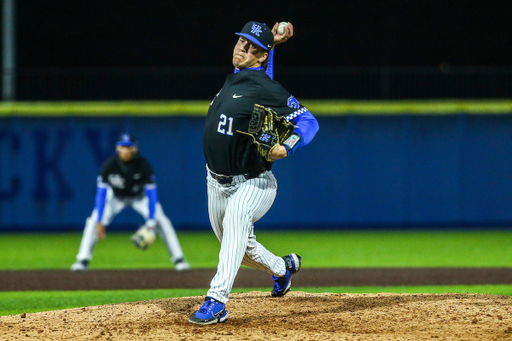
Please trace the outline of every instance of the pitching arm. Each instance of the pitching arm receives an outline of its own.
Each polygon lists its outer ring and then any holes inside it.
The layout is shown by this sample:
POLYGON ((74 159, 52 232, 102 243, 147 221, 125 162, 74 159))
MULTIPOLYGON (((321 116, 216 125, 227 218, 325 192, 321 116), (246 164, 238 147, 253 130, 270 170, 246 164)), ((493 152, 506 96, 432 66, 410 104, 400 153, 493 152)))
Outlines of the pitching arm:
POLYGON ((278 34, 277 30, 278 32, 279 23, 276 23, 273 28, 272 32, 274 36, 274 44, 273 48, 269 51, 268 62, 267 68, 266 71, 267 75, 272 79, 273 79, 273 66, 274 50, 275 46, 281 43, 283 43, 287 41, 293 36, 293 26, 290 22, 289 25, 285 27, 285 30, 283 34, 278 34))
POLYGON ((268 60, 269 58, 268 62, 266 72, 268 76, 272 79, 273 79, 273 63, 274 49, 272 49, 269 53, 268 60))

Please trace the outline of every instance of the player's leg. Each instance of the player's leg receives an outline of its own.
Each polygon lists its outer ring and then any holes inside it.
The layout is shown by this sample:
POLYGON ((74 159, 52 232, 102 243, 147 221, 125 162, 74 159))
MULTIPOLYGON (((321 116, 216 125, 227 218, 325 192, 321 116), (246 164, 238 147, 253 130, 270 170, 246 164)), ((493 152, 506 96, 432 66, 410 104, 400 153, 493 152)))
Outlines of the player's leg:
POLYGON ((222 222, 224 218, 227 205, 229 201, 229 196, 235 192, 234 188, 230 189, 229 187, 223 186, 214 179, 209 175, 207 181, 208 212, 211 225, 213 231, 219 241, 222 242, 223 235, 223 231, 222 222))
POLYGON ((95 208, 89 218, 87 218, 80 245, 78 253, 76 257, 76 262, 71 266, 71 270, 76 271, 83 271, 88 270, 88 266, 89 262, 92 258, 93 250, 98 238, 96 231, 97 217, 97 211, 95 208))
POLYGON ((190 269, 190 266, 186 260, 179 241, 178 237, 170 219, 166 216, 160 204, 161 203, 157 203, 155 215, 155 218, 157 222, 157 231, 164 242, 171 258, 175 265, 175 269, 179 271, 186 270, 190 269))
MULTIPOLYGON (((222 223, 230 195, 236 192, 236 186, 223 186, 211 177, 210 173, 208 171, 207 182, 208 210, 210 222, 215 235, 222 244, 223 232, 222 223)), ((199 310, 190 317, 189 322, 191 323, 204 324, 213 324, 221 322, 225 322, 228 318, 228 312, 224 303, 216 300, 212 297, 206 296, 205 301, 199 310), (212 316, 215 318, 210 318, 212 316)))
MULTIPOLYGON (((175 265, 175 269, 179 271, 191 269, 184 256, 178 237, 172 224, 169 218, 166 216, 160 203, 156 202, 155 211, 156 230, 157 232, 164 242, 172 261, 175 265)), ((142 215, 145 220, 149 217, 148 197, 144 196, 143 198, 134 202, 132 206, 138 213, 142 215)))
POLYGON ((246 252, 243 259, 242 264, 264 271, 272 275, 279 277, 284 276, 286 272, 286 268, 284 260, 266 249, 262 244, 256 241, 256 237, 252 231, 250 236, 249 236, 247 245, 246 252))
POLYGON ((246 252, 249 239, 252 233, 254 216, 261 216, 266 213, 271 206, 276 196, 276 183, 269 178, 265 177, 260 177, 243 182, 238 185, 237 191, 229 199, 222 225, 223 229, 221 247, 217 272, 212 281, 207 296, 223 303, 227 302, 236 275, 246 252))
POLYGON ((253 234, 249 239, 246 253, 244 257, 243 264, 249 266, 265 271, 271 275, 275 283, 272 292, 272 296, 276 297, 283 296, 291 289, 291 277, 301 269, 301 257, 294 253, 282 257, 278 257, 271 253, 262 245, 256 241, 256 238, 253 234))
MULTIPOLYGON (((250 231, 246 251, 243 259, 242 264, 261 270, 265 271, 270 274, 277 276, 284 276, 286 269, 283 259, 275 255, 269 251, 260 243, 256 239, 254 232, 254 227, 252 224, 250 231)), ((272 172, 266 172, 260 176, 266 179, 265 185, 269 191, 273 191, 274 194, 271 202, 262 203, 254 213, 252 222, 254 223, 263 217, 268 211, 273 203, 277 193, 277 182, 272 172)))
MULTIPOLYGON (((87 218, 83 234, 78 253, 76 257, 77 261, 71 266, 71 270, 76 271, 81 271, 88 270, 88 265, 93 255, 94 248, 98 240, 98 237, 96 229, 98 213, 96 209, 94 209, 90 217, 87 218)), ((113 196, 113 191, 109 188, 107 192, 106 200, 102 218, 102 223, 106 226, 108 226, 114 217, 125 207, 125 203, 123 201, 119 200, 113 196)))
MULTIPOLYGON (((271 274, 274 281, 274 287, 272 291, 272 296, 277 297, 283 296, 291 289, 291 277, 301 269, 301 257, 293 253, 283 257, 278 257, 269 251, 262 245, 256 241, 256 237, 254 234, 254 229, 252 229, 248 242, 246 251, 242 264, 259 269, 271 274)), ((255 222, 261 218, 267 211, 261 210, 255 214, 253 222, 255 222)), ((271 179, 275 179, 271 171, 264 174, 271 179)))

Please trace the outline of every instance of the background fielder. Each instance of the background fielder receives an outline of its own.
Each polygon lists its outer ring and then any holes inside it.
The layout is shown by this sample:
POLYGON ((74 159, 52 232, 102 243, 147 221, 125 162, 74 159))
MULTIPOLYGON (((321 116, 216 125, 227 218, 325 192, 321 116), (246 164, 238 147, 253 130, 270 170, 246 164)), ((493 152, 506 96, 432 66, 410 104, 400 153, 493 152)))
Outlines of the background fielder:
POLYGON ((210 104, 203 135, 203 145, 207 168, 208 211, 212 228, 221 244, 217 272, 212 280, 205 301, 199 310, 190 317, 189 322, 197 324, 213 324, 226 321, 229 316, 225 306, 240 265, 247 265, 270 273, 274 280, 273 297, 283 296, 290 290, 291 276, 300 270, 301 257, 293 253, 283 257, 275 256, 256 240, 253 224, 266 214, 272 205, 277 194, 277 182, 271 170, 274 160, 285 158, 309 143, 318 130, 318 124, 314 116, 277 82, 273 81, 272 66, 273 48, 275 44, 287 41, 293 34, 293 26, 289 24, 282 35, 277 34, 278 23, 272 30, 263 23, 249 21, 238 34, 239 38, 233 51, 234 74, 228 76, 221 90, 210 104), (282 144, 272 149, 269 162, 259 153, 252 137, 236 131, 247 132, 255 104, 271 108, 296 126, 292 136, 282 144))
POLYGON ((163 239, 177 271, 188 270, 190 267, 185 258, 175 231, 171 222, 165 214, 158 200, 157 189, 154 173, 150 163, 139 154, 136 138, 129 134, 122 134, 116 144, 117 155, 113 156, 104 162, 98 177, 97 190, 95 201, 95 207, 91 215, 86 221, 82 239, 76 261, 70 268, 74 271, 88 271, 89 263, 92 258, 93 251, 98 239, 105 239, 107 227, 118 213, 130 206, 139 213, 146 221, 145 225, 131 238, 134 244, 143 249, 150 245, 154 239, 155 231, 163 239))

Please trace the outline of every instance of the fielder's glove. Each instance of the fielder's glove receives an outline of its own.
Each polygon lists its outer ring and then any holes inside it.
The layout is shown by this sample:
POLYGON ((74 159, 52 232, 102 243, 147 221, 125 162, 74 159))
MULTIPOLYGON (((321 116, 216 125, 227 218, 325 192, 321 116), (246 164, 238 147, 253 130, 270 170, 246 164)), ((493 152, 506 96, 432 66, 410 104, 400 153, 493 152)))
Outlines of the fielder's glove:
POLYGON ((287 121, 286 118, 277 115, 275 111, 271 109, 255 103, 251 118, 249 123, 248 132, 245 132, 237 130, 239 132, 251 136, 256 144, 259 152, 267 161, 273 161, 270 157, 271 152, 278 144, 282 144, 287 138, 291 136, 295 127, 292 123, 287 121))
POLYGON ((150 246, 152 245, 156 238, 156 234, 154 230, 154 228, 149 228, 148 226, 144 225, 143 224, 137 231, 130 239, 135 246, 140 249, 145 250, 150 246))

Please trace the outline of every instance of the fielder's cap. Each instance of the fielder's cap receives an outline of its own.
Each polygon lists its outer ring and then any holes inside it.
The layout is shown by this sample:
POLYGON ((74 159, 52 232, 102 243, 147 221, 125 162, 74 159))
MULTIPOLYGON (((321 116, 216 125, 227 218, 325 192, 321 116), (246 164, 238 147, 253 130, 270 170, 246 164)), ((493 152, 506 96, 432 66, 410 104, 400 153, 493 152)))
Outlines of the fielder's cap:
POLYGON ((243 36, 264 49, 264 50, 269 51, 273 47, 274 43, 274 36, 271 29, 263 23, 251 21, 246 24, 241 31, 236 33, 238 35, 243 36))
POLYGON ((137 146, 137 141, 134 135, 125 133, 121 135, 120 136, 116 144, 116 146, 125 146, 130 147, 137 146))

